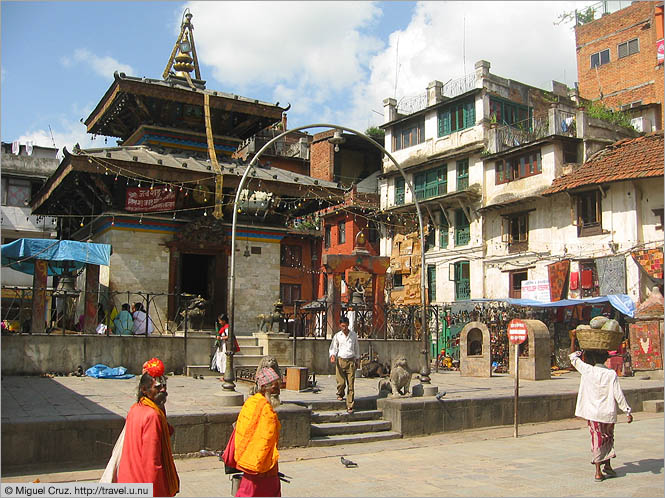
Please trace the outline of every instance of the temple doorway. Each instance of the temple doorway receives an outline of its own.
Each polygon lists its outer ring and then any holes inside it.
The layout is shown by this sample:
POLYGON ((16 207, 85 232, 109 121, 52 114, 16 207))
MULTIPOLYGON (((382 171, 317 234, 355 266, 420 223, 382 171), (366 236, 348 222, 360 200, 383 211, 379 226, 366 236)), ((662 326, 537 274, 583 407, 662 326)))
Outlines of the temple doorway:
POLYGON ((215 255, 182 253, 180 273, 181 279, 179 287, 184 299, 180 302, 182 307, 189 306, 189 312, 192 316, 192 323, 195 328, 209 328, 214 326, 217 311, 215 303, 216 292, 215 286, 216 260, 215 255))

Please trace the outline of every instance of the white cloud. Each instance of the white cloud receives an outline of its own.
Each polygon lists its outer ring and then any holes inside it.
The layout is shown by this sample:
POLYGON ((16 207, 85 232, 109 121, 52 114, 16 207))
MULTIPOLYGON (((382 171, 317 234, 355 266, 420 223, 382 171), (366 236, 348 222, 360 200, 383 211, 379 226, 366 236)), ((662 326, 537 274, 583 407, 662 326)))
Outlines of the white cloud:
POLYGON ((212 71, 213 77, 221 83, 221 90, 250 96, 260 87, 273 88, 272 97, 283 105, 292 102, 291 116, 306 114, 312 106, 319 104, 367 78, 367 65, 372 55, 384 44, 377 38, 363 34, 364 28, 378 21, 382 11, 373 2, 191 2, 185 5, 192 11, 197 53, 203 72, 212 71))
MULTIPOLYGON (((54 147, 53 142, 59 150, 58 156, 62 158, 62 150, 65 146, 70 153, 77 142, 82 149, 104 147, 104 137, 97 137, 94 141, 91 135, 88 134, 84 125, 78 121, 72 121, 62 116, 58 121, 51 125, 51 130, 47 129, 33 129, 25 132, 17 139, 21 144, 31 141, 36 145, 47 147, 54 147)), ((109 143, 112 139, 114 141, 105 145, 111 146, 115 145, 115 139, 109 138, 109 143)))
POLYGON ((85 49, 80 48, 75 50, 72 58, 62 58, 61 63, 66 67, 71 67, 76 63, 87 65, 97 74, 107 79, 113 76, 114 71, 123 72, 127 74, 134 74, 133 68, 129 65, 120 63, 115 59, 109 56, 101 57, 96 55, 85 49))
POLYGON ((494 74, 550 90, 552 79, 571 85, 577 80, 574 30, 568 25, 554 26, 554 22, 561 13, 585 5, 590 2, 503 2, 419 2, 408 26, 403 30, 392 33, 387 46, 370 61, 371 75, 365 86, 356 88, 353 99, 353 110, 346 116, 358 125, 366 127, 368 118, 376 124, 383 122, 382 117, 371 111, 383 111, 383 98, 394 97, 399 101, 402 97, 423 93, 429 81, 456 79, 474 71, 474 62, 483 59, 491 63, 490 71, 494 74), (399 52, 399 69, 396 73, 396 56, 399 52))
POLYGON ((481 59, 490 61, 491 73, 550 90, 552 80, 562 81, 571 87, 577 78, 574 33, 570 24, 555 26, 554 22, 561 13, 585 6, 591 2, 556 2, 534 1, 500 2, 417 2, 411 19, 405 19, 405 28, 389 35, 388 44, 366 33, 382 18, 381 4, 370 2, 276 2, 190 2, 185 5, 194 13, 195 39, 204 79, 210 80, 210 72, 217 81, 208 86, 252 97, 260 90, 282 105, 293 104, 289 114, 290 125, 295 126, 304 122, 333 122, 361 130, 382 122, 383 98, 394 96, 398 99, 424 92, 429 81, 436 80, 446 82, 474 71, 474 63, 481 59), (395 62, 399 51, 399 67, 395 62))

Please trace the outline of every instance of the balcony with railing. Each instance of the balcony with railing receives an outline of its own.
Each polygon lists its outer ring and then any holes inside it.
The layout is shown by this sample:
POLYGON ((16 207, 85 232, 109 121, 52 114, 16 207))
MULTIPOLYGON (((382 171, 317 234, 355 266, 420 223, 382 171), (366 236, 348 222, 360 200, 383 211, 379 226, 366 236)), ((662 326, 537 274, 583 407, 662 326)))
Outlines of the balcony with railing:
MULTIPOLYGON (((476 87, 477 78, 476 73, 470 73, 465 76, 456 79, 452 79, 442 85, 440 96, 444 101, 451 99, 468 92, 476 87)), ((428 105, 428 97, 427 92, 421 92, 420 94, 405 96, 400 99, 397 105, 397 113, 402 116, 407 116, 425 109, 428 105)))
POLYGON ((510 124, 494 125, 490 130, 488 147, 489 153, 497 153, 534 142, 548 136, 556 135, 572 137, 577 137, 576 124, 576 113, 559 109, 549 109, 548 119, 528 119, 510 124))
POLYGON ((442 97, 450 99, 463 94, 475 88, 477 79, 476 73, 475 72, 454 80, 450 80, 442 86, 441 93, 442 97))

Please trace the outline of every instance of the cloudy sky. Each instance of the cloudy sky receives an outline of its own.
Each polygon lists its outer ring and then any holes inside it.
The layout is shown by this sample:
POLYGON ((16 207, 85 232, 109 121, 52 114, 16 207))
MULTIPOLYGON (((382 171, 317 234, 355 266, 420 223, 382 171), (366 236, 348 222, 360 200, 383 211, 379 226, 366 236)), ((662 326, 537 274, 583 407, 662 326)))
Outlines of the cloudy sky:
MULTIPOLYGON (((489 60, 492 73, 551 90, 551 79, 573 86, 577 78, 573 25, 554 23, 561 13, 592 4, 587 2, 475 2, 366 2, 280 2, 213 1, 199 2, 1 2, 2 29, 2 123, 2 142, 33 140, 36 144, 70 148, 78 141, 82 147, 103 147, 105 138, 86 135, 84 121, 112 83, 114 70, 137 76, 160 79, 177 36, 185 7, 192 11, 195 39, 203 79, 208 88, 292 106, 288 114, 289 128, 315 123, 333 123, 360 130, 382 123, 383 98, 401 99, 423 92, 430 81, 456 79, 473 71, 475 61, 489 60)), ((115 145, 115 139, 108 138, 108 145, 115 145)))

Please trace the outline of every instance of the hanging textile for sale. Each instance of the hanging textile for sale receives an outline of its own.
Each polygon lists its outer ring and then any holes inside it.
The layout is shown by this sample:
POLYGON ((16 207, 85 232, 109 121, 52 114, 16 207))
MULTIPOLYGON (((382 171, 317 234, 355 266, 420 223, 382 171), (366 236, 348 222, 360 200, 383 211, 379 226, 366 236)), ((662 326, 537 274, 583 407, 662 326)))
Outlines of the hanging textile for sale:
POLYGON ((600 295, 617 294, 622 294, 626 293, 626 285, 625 260, 624 256, 612 256, 608 257, 597 258, 595 261, 598 275, 600 295))
POLYGON ((631 255, 643 271, 644 271, 653 279, 658 283, 663 284, 663 250, 660 248, 658 249, 640 250, 631 252, 631 255))
POLYGON ((550 302, 558 301, 564 298, 565 283, 568 275, 570 260, 564 260, 549 265, 547 266, 548 270, 548 275, 550 287, 550 302))

